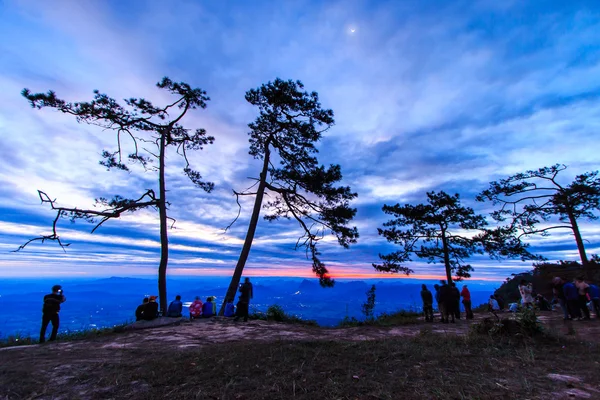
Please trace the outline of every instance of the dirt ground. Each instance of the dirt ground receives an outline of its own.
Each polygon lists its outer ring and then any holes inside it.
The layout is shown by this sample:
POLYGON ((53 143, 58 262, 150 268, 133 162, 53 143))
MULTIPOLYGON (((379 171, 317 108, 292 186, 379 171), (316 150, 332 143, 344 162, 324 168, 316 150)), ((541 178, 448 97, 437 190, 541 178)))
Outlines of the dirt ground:
MULTIPOLYGON (((94 339, 94 346, 105 349, 126 348, 145 348, 149 343, 176 348, 196 347, 219 343, 229 343, 245 341, 311 340, 362 341, 367 340, 388 339, 396 337, 411 337, 426 332, 447 335, 463 335, 468 333, 470 325, 484 318, 489 318, 493 315, 486 313, 477 313, 474 320, 459 319, 455 323, 443 324, 439 322, 429 323, 422 320, 416 324, 391 327, 379 327, 367 326, 347 328, 325 328, 296 324, 290 324, 256 320, 235 322, 230 318, 218 317, 190 321, 184 320, 178 325, 171 325, 147 329, 135 330, 94 339)), ((540 312, 537 317, 551 332, 585 341, 600 342, 600 318, 589 321, 563 321, 559 312, 540 312)), ((49 345, 57 347, 57 351, 83 348, 89 345, 88 341, 57 342, 49 345)), ((38 345, 0 348, 0 352, 5 351, 17 351, 38 345)), ((510 313, 499 314, 500 318, 513 317, 510 313)))
POLYGON ((571 338, 567 346, 556 341, 534 345, 494 342, 484 335, 480 341, 465 340, 470 325, 491 315, 477 313, 474 321, 458 320, 456 324, 426 323, 389 327, 326 328, 263 321, 235 322, 230 319, 218 318, 105 335, 89 339, 4 348, 0 350, 0 399, 101 399, 118 398, 147 399, 180 398, 217 399, 292 398, 315 399, 396 398, 402 392, 402 398, 469 399, 483 398, 546 399, 600 398, 600 386, 595 378, 599 365, 600 320, 563 322, 559 313, 540 313, 539 318, 551 332, 571 338), (207 383, 205 376, 213 377, 207 383))

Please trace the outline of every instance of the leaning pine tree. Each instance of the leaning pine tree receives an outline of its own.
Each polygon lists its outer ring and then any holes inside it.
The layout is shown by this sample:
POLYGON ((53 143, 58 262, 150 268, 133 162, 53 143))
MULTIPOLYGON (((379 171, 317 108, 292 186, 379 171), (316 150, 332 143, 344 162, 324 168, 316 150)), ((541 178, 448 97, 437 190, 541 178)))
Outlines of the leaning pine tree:
POLYGON ((487 253, 491 258, 498 259, 507 258, 540 259, 527 251, 528 245, 520 242, 514 236, 514 231, 507 227, 488 228, 488 224, 484 216, 475 213, 472 208, 461 205, 459 195, 450 195, 440 190, 440 192, 427 192, 428 204, 383 206, 383 212, 394 217, 384 224, 384 229, 378 228, 378 232, 389 242, 398 245, 400 249, 389 254, 379 256, 383 263, 372 265, 376 270, 387 272, 402 272, 408 275, 415 271, 405 265, 413 256, 431 263, 440 263, 444 265, 447 281, 469 278, 473 268, 465 261, 474 255, 487 253))
POLYGON ((592 221, 598 219, 598 212, 600 208, 600 177, 597 171, 592 171, 577 175, 573 181, 562 183, 558 175, 568 167, 565 165, 557 164, 550 167, 545 167, 516 174, 500 180, 491 182, 489 188, 481 192, 477 197, 477 201, 490 201, 500 208, 492 213, 492 217, 499 222, 507 221, 519 234, 518 239, 534 235, 547 236, 554 230, 570 230, 576 243, 582 265, 587 270, 590 266, 579 224, 585 220, 592 221))
POLYGON ((355 215, 356 209, 350 207, 350 201, 357 196, 348 186, 335 186, 342 178, 340 165, 323 166, 318 163, 315 145, 321 138, 323 132, 334 124, 332 109, 322 109, 316 92, 307 93, 300 81, 277 79, 256 89, 249 90, 245 97, 249 103, 258 107, 260 114, 249 126, 250 153, 254 158, 262 160, 262 168, 254 186, 256 191, 234 192, 237 197, 255 195, 254 207, 243 247, 224 301, 233 301, 250 251, 265 193, 273 199, 264 205, 268 212, 264 219, 271 221, 281 218, 295 219, 299 224, 303 233, 296 244, 296 248, 305 248, 312 261, 312 269, 319 279, 322 286, 332 286, 334 281, 328 276, 328 271, 320 258, 316 243, 328 233, 335 234, 340 245, 346 248, 358 238, 357 228, 347 226, 355 215))
POLYGON ((33 94, 27 88, 21 93, 30 103, 33 108, 49 107, 73 116, 80 122, 91 124, 116 133, 116 151, 103 150, 101 164, 108 168, 129 171, 126 159, 131 164, 139 164, 147 171, 157 172, 158 193, 152 189, 147 190, 136 198, 127 198, 117 195, 111 199, 101 198, 95 200, 99 209, 83 209, 75 207, 61 207, 43 191, 38 190, 41 201, 48 204, 56 213, 52 228, 52 233, 34 238, 19 247, 19 251, 33 241, 55 241, 64 248, 70 244, 63 243, 57 231, 57 224, 60 218, 82 219, 95 224, 92 233, 109 219, 118 218, 125 213, 147 208, 155 208, 159 215, 161 252, 158 273, 158 287, 161 310, 166 313, 167 302, 166 283, 166 274, 168 259, 168 220, 175 221, 167 215, 168 205, 166 198, 166 178, 165 174, 167 149, 172 146, 185 162, 183 171, 196 186, 208 192, 212 191, 213 183, 203 181, 200 173, 190 168, 187 152, 202 149, 205 145, 213 143, 214 138, 206 135, 205 129, 191 130, 183 127, 180 123, 189 110, 206 107, 206 101, 210 100, 202 89, 190 87, 187 83, 176 83, 165 77, 157 85, 160 89, 164 89, 176 97, 173 102, 163 107, 154 106, 151 102, 144 99, 131 98, 125 100, 126 106, 119 104, 116 100, 96 91, 93 101, 70 103, 56 97, 55 92, 33 94), (147 150, 145 146, 156 146, 156 151, 147 150), (159 162, 157 167, 152 166, 153 161, 159 162), (128 154, 126 148, 131 149, 128 154))

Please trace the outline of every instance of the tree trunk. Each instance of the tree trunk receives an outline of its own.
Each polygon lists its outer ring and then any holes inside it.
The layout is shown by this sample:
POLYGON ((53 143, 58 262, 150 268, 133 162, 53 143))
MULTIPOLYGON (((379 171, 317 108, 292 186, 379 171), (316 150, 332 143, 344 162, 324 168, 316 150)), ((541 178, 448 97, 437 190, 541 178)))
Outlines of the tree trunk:
POLYGON ((442 229, 442 235, 441 235, 443 247, 444 261, 446 272, 447 283, 450 285, 452 281, 452 274, 448 249, 447 240, 445 235, 445 231, 446 230, 442 229))
POLYGON ((220 317, 224 314, 225 304, 229 301, 233 302, 235 298, 244 267, 250 252, 257 225, 265 189, 270 156, 269 141, 267 141, 262 171, 261 171, 259 184, 255 200, 253 211, 244 244, 225 297, 219 312, 220 317))
POLYGON ((165 317, 167 311, 167 299, 166 274, 168 259, 168 237, 167 220, 166 197, 165 172, 165 152, 166 142, 165 134, 161 132, 159 160, 159 198, 158 202, 160 225, 160 233, 161 253, 158 274, 158 289, 159 293, 160 309, 165 317))
POLYGON ((581 261, 583 268, 587 270, 588 266, 588 261, 584 245, 579 229, 577 220, 569 208, 567 211, 568 216, 572 229, 576 242, 581 261))

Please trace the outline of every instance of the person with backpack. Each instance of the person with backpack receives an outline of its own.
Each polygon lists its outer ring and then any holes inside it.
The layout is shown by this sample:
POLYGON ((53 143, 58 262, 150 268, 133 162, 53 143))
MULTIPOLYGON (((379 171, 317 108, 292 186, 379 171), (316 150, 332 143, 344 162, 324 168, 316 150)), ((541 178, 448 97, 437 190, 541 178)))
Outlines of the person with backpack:
POLYGON ((454 308, 455 304, 455 300, 450 287, 443 279, 439 288, 439 299, 441 307, 442 315, 442 323, 448 323, 450 322, 455 323, 455 313, 454 308))
POLYGON ((62 287, 59 285, 54 285, 52 288, 52 293, 45 295, 43 299, 42 318, 42 324, 40 334, 39 342, 44 344, 47 327, 51 323, 52 325, 52 331, 49 340, 52 341, 56 340, 59 324, 59 319, 60 305, 66 301, 66 298, 63 293, 62 287))
POLYGON ((470 292, 467 287, 467 285, 463 285, 463 286, 462 290, 460 294, 463 299, 462 302, 464 306, 465 309, 466 319, 473 319, 474 317, 472 310, 471 303, 471 297, 470 292))
POLYGON ((432 293, 428 290, 426 285, 422 284, 421 296, 423 304, 423 310, 425 317, 425 322, 433 322, 433 297, 432 293))
POLYGON ((175 318, 179 318, 182 317, 182 309, 183 305, 181 301, 181 296, 177 295, 174 301, 171 302, 168 308, 167 315, 167 317, 175 318))
POLYGON ((224 315, 226 317, 234 317, 235 315, 235 307, 233 303, 234 302, 228 301, 225 306, 224 315))
POLYGON ((190 316, 190 320, 196 319, 200 317, 202 314, 203 304, 201 301, 199 296, 196 296, 194 302, 193 301, 189 308, 190 316))

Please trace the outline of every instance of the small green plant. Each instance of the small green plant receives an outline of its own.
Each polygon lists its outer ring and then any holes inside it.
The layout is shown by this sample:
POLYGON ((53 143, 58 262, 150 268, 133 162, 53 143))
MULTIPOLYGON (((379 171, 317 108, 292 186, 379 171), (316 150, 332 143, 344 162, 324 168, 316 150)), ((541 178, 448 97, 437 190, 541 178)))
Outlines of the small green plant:
POLYGON ((361 308, 362 312, 365 316, 365 321, 370 321, 374 320, 374 313, 376 294, 375 295, 376 290, 376 286, 372 285, 370 289, 366 293, 367 298, 365 303, 362 304, 361 308))
POLYGON ((521 333, 525 336, 530 337, 537 335, 544 332, 543 327, 539 320, 538 320, 534 310, 533 309, 524 307, 519 311, 517 312, 515 317, 520 326, 521 333))
POLYGON ((268 320, 273 320, 279 322, 284 322, 286 319, 286 314, 281 305, 275 304, 276 305, 271 305, 267 310, 266 315, 268 320))

